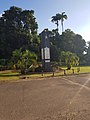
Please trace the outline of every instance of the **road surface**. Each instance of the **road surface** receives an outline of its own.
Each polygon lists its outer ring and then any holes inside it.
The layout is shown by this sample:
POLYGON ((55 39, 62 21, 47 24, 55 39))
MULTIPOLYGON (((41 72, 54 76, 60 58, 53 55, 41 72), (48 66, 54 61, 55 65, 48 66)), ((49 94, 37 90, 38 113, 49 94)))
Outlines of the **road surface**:
POLYGON ((54 77, 50 78, 46 78, 33 80, 27 79, 29 80, 22 80, 14 82, 0 82, 0 120, 90 120, 90 74, 84 74, 80 75, 77 75, 57 77, 55 79, 54 77))

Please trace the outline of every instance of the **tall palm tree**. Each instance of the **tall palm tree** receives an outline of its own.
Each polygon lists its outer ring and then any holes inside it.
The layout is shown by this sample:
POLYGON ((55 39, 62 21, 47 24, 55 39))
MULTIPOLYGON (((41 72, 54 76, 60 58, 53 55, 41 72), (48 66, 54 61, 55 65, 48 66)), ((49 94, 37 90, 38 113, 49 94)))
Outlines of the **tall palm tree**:
POLYGON ((54 21, 57 26, 57 32, 58 30, 59 22, 61 19, 62 32, 64 31, 63 24, 64 19, 67 19, 67 14, 66 16, 65 12, 60 13, 62 14, 57 13, 54 17, 53 15, 51 20, 53 23, 54 21))
POLYGON ((64 19, 67 19, 68 18, 66 14, 64 13, 66 12, 63 12, 59 15, 61 16, 61 20, 62 32, 64 31, 63 23, 64 19))
POLYGON ((51 22, 55 22, 55 23, 57 26, 57 32, 59 30, 58 27, 59 27, 60 15, 59 13, 54 16, 52 16, 51 22))

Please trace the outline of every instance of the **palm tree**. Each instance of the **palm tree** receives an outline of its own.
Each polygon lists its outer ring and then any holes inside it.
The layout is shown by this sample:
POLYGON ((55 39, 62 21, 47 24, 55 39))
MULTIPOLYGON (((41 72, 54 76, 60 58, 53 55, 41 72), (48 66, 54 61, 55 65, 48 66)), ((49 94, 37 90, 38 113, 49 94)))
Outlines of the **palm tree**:
POLYGON ((67 19, 67 14, 66 16, 65 12, 60 13, 62 14, 57 13, 54 17, 53 15, 51 20, 53 23, 54 21, 57 26, 57 32, 58 30, 59 22, 61 19, 62 32, 64 31, 63 24, 64 19, 67 19))
POLYGON ((59 15, 61 16, 61 20, 62 32, 64 31, 63 24, 64 19, 67 19, 68 18, 66 14, 64 13, 66 12, 63 12, 59 15))
POLYGON ((58 32, 58 28, 60 19, 60 14, 59 13, 54 16, 52 16, 51 22, 55 22, 55 23, 57 26, 57 30, 58 32))

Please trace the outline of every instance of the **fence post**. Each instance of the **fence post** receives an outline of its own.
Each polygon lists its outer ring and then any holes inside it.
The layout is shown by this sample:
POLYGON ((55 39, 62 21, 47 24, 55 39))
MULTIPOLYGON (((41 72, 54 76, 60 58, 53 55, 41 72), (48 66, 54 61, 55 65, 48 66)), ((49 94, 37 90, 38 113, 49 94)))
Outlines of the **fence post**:
POLYGON ((72 69, 72 74, 74 74, 74 69, 72 69))
POLYGON ((42 77, 43 75, 43 69, 42 71, 42 77))
POLYGON ((77 73, 81 72, 80 71, 80 67, 77 68, 77 73))
POLYGON ((53 71, 53 78, 54 76, 54 69, 53 71))
POLYGON ((64 70, 64 75, 66 75, 66 70, 64 70))

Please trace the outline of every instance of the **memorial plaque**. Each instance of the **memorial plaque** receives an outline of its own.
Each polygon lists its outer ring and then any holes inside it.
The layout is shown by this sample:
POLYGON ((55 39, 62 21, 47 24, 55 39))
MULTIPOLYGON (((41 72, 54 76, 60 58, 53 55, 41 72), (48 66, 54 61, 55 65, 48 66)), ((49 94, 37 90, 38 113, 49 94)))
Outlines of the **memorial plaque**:
POLYGON ((49 33, 48 29, 45 29, 45 30, 41 32, 40 36, 41 50, 42 61, 42 65, 44 69, 44 71, 51 71, 50 60, 50 51, 49 38, 49 33))

